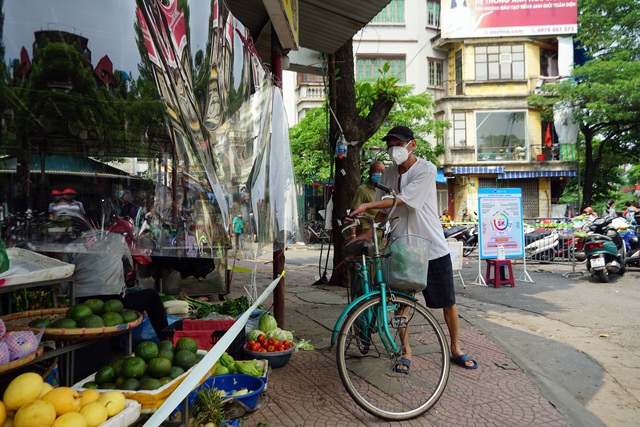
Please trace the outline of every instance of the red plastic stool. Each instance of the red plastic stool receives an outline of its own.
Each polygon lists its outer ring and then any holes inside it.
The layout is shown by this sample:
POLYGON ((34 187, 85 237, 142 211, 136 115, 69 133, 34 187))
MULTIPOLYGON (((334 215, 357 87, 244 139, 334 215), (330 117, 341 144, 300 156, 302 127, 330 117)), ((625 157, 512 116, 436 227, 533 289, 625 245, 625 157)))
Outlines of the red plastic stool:
POLYGON ((495 288, 499 288, 503 285, 508 284, 512 286, 510 287, 515 287, 514 279, 511 261, 507 259, 497 260, 499 259, 487 259, 486 280, 487 284, 493 284, 495 288), (506 275, 502 269, 504 268, 508 268, 508 278, 505 277, 506 275), (493 279, 491 276, 492 266, 493 268, 493 279))

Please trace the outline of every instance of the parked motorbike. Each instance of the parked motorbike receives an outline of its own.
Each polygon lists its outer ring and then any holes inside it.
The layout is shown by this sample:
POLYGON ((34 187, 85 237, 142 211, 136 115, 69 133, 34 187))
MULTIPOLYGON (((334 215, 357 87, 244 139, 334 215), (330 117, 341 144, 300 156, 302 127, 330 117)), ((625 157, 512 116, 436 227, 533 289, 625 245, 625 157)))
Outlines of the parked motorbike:
POLYGON ((465 226, 459 225, 454 225, 444 229, 444 235, 446 239, 452 238, 462 242, 463 244, 463 256, 469 256, 478 244, 478 229, 477 225, 469 225, 465 226))
POLYGON ((619 225, 616 227, 619 235, 621 236, 626 248, 626 266, 640 266, 640 240, 635 229, 630 226, 630 225, 626 219, 622 227, 619 225))
POLYGON ((616 274, 623 275, 626 270, 626 247, 622 238, 616 229, 611 226, 613 219, 612 217, 597 219, 589 225, 589 232, 585 235, 584 242, 585 253, 587 257, 587 269, 591 275, 599 278, 601 282, 605 283, 609 282, 609 274, 616 274))
POLYGON ((543 261, 553 261, 558 250, 559 246, 559 237, 558 233, 555 229, 537 228, 527 225, 524 226, 524 233, 525 255, 527 259, 543 261))

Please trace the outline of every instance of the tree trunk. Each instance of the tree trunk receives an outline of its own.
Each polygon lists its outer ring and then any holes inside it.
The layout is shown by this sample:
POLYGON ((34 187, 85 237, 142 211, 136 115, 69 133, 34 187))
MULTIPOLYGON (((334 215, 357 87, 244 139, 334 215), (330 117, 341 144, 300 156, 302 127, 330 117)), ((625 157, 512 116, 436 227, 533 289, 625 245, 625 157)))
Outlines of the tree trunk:
POLYGON ((593 193, 593 186, 595 178, 595 167, 593 159, 593 136, 589 128, 585 126, 581 129, 585 139, 585 169, 583 187, 583 197, 581 209, 581 212, 587 207, 591 205, 593 193))
POLYGON ((334 114, 330 113, 330 143, 334 153, 338 139, 343 134, 349 145, 347 155, 341 159, 335 158, 335 185, 333 195, 333 211, 332 218, 334 253, 333 263, 334 271, 329 284, 336 285, 347 282, 342 273, 347 269, 336 269, 344 259, 344 247, 348 241, 341 232, 341 227, 337 225, 337 219, 346 214, 346 210, 351 208, 351 202, 356 190, 360 184, 361 170, 360 160, 361 156, 360 150, 364 144, 379 128, 393 106, 393 101, 382 95, 374 104, 368 116, 364 118, 359 115, 356 106, 355 78, 352 40, 349 40, 330 57, 329 71, 330 91, 329 104, 334 114))

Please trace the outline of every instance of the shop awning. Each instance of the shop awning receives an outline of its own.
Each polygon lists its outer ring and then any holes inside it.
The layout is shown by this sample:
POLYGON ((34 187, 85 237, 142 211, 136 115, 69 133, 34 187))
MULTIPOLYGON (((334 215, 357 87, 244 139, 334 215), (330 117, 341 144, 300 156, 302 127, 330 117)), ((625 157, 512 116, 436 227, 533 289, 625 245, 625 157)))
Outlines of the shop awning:
POLYGON ((453 173, 457 175, 472 174, 499 174, 503 173, 504 167, 502 166, 466 166, 464 167, 453 167, 453 173))
POLYGON ((511 179, 530 178, 553 177, 572 177, 576 176, 576 171, 522 171, 520 172, 505 172, 498 175, 498 179, 511 179))

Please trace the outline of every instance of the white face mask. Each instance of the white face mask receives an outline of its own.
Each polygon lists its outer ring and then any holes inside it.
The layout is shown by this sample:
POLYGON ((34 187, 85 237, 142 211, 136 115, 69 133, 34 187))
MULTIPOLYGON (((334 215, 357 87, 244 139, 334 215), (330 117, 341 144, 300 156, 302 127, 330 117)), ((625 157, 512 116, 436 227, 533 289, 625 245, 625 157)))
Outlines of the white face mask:
POLYGON ((394 146, 389 148, 387 152, 389 156, 396 165, 400 165, 406 161, 409 157, 409 152, 406 146, 408 143, 403 146, 394 146))

